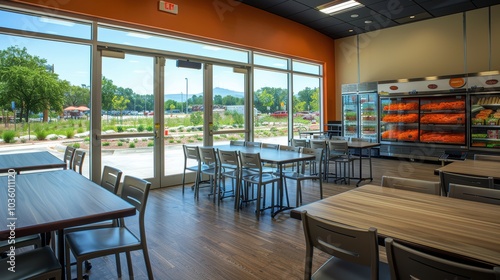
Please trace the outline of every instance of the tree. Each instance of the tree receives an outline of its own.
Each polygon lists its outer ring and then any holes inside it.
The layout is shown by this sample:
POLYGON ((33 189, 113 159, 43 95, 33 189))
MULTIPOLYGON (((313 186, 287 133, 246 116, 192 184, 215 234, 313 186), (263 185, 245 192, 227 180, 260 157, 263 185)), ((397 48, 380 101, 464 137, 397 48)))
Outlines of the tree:
POLYGON ((274 104, 275 100, 273 95, 267 92, 268 91, 264 89, 261 93, 257 93, 256 97, 261 106, 263 106, 263 107, 259 109, 261 112, 269 112, 269 108, 274 104))
POLYGON ((57 111, 61 111, 64 99, 64 93, 67 89, 67 83, 62 82, 58 79, 58 75, 47 70, 47 60, 29 54, 26 48, 21 49, 15 46, 12 46, 4 50, 0 51, 0 83, 2 83, 0 94, 0 101, 6 102, 15 101, 17 108, 21 109, 20 114, 20 118, 24 117, 28 122, 30 112, 40 112, 50 108, 57 111))
POLYGON ((127 108, 127 104, 131 101, 130 100, 125 98, 122 96, 113 96, 112 100, 112 104, 114 109, 119 111, 120 113, 120 119, 122 119, 122 112, 127 108))
POLYGON ((73 106, 89 105, 90 101, 90 93, 89 89, 79 86, 70 85, 68 81, 63 81, 64 84, 67 89, 64 94, 64 107, 73 106))
POLYGON ((113 105, 112 101, 117 91, 117 86, 113 84, 113 81, 104 77, 102 79, 102 85, 101 89, 102 93, 102 99, 101 101, 102 105, 102 109, 107 111, 111 110, 113 105))

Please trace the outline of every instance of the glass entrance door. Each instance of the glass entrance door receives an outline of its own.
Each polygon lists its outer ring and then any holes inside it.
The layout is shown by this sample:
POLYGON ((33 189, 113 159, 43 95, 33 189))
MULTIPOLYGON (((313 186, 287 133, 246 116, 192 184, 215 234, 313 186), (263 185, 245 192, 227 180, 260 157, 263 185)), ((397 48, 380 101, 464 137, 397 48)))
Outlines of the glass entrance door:
MULTIPOLYGON (((159 157, 161 145, 158 145, 163 122, 159 121, 163 118, 163 113, 158 92, 162 85, 159 78, 162 74, 162 58, 118 52, 113 53, 102 51, 101 68, 102 73, 100 105, 101 111, 100 131, 93 145, 98 152, 94 153, 100 155, 100 170, 103 166, 108 165, 122 170, 124 174, 146 179, 152 182, 152 187, 160 187, 161 185, 158 167, 161 163, 159 157)), ((98 161, 93 161, 94 165, 98 161)))

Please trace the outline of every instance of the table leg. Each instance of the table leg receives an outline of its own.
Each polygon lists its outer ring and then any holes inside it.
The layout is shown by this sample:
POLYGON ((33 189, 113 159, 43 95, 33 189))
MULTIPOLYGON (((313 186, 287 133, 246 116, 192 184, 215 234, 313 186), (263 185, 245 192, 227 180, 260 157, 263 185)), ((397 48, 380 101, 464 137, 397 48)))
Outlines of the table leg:
POLYGON ((64 248, 64 230, 62 229, 60 230, 58 230, 57 244, 57 248, 59 261, 61 265, 61 279, 65 279, 65 262, 64 253, 65 255, 64 248))
MULTIPOLYGON (((359 170, 360 174, 359 176, 359 180, 356 185, 356 187, 359 187, 359 185, 362 181, 367 180, 373 181, 372 173, 371 172, 372 168, 371 164, 371 160, 370 158, 369 160, 370 164, 370 177, 366 178, 363 178, 362 167, 362 158, 363 160, 362 154, 362 150, 360 147, 359 152, 359 170)), ((371 148, 367 148, 368 154, 369 157, 371 158, 371 152, 371 148)))

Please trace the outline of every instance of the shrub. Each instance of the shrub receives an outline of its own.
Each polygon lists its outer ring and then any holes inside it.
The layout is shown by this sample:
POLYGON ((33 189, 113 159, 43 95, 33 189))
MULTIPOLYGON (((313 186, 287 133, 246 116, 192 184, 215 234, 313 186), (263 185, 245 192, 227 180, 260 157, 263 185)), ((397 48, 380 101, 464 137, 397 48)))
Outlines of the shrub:
POLYGON ((104 142, 103 141, 102 146, 110 146, 110 142, 104 142))
POLYGON ((169 142, 170 143, 174 143, 176 141, 173 139, 169 139, 168 143, 169 142))
POLYGON ((143 132, 145 130, 144 125, 140 124, 137 128, 138 132, 143 132))
POLYGON ((122 126, 116 126, 117 132, 123 132, 124 130, 122 126))
POLYGON ((71 129, 67 129, 65 132, 66 137, 69 138, 73 138, 74 136, 74 130, 70 128, 71 129))
POLYGON ((153 127, 152 126, 148 126, 147 125, 146 130, 149 132, 153 131, 153 127))
POLYGON ((123 146, 123 142, 119 141, 118 143, 117 141, 117 146, 123 146))
POLYGON ((7 130, 3 132, 2 137, 5 143, 14 143, 15 133, 15 131, 7 130))
POLYGON ((33 132, 35 133, 37 139, 40 140, 45 140, 45 139, 49 133, 48 131, 41 129, 37 129, 33 132))
POLYGON ((80 127, 80 128, 77 129, 77 133, 83 133, 84 131, 84 129, 80 127))
POLYGON ((90 141, 90 137, 85 137, 84 140, 85 142, 89 142, 90 141))
POLYGON ((27 139, 26 138, 22 138, 21 141, 21 143, 26 143, 27 141, 27 139))
POLYGON ((147 146, 149 147, 153 147, 154 146, 154 142, 153 141, 149 141, 151 142, 148 142, 147 146))
POLYGON ((135 148, 135 143, 134 142, 130 142, 129 144, 129 148, 135 148))
POLYGON ((77 149, 80 148, 80 143, 73 143, 72 146, 73 147, 77 149))
MULTIPOLYGON (((49 139, 51 140, 56 140, 59 138, 56 136, 54 136, 49 139)), ((24 138, 23 140, 25 140, 24 138)), ((23 141, 23 143, 24 143, 24 142, 23 141)))

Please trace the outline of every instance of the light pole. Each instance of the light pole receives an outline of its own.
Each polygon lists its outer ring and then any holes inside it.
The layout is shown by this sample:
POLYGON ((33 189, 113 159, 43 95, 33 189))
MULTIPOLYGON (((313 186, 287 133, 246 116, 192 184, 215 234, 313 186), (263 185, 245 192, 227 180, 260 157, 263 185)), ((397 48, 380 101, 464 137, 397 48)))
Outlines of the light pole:
POLYGON ((186 82, 186 114, 188 114, 188 79, 187 77, 185 78, 186 82))

